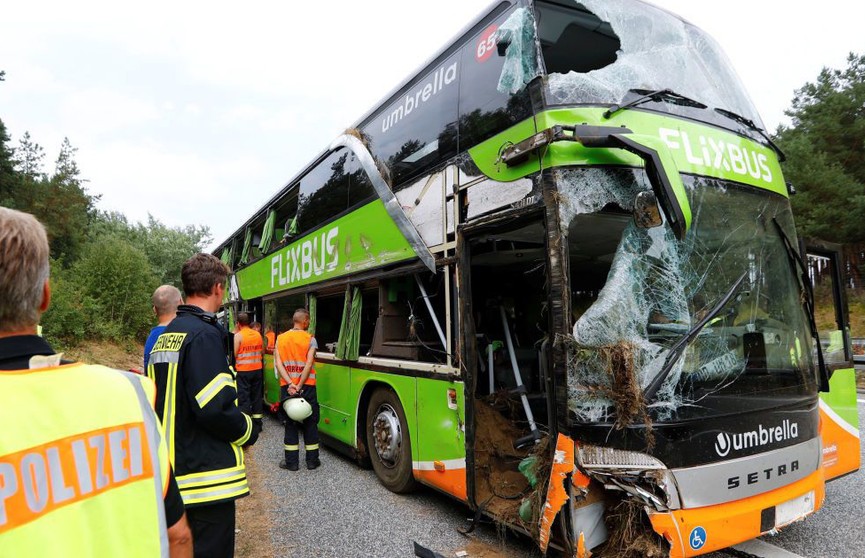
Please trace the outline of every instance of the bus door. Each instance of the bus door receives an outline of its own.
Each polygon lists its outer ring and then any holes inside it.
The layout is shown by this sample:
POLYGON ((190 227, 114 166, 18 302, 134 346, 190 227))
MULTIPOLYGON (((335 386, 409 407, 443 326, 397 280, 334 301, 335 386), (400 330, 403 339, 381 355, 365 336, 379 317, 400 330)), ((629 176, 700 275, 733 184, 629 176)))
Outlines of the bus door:
POLYGON ((841 272, 843 261, 839 245, 810 240, 806 245, 808 271, 814 291, 814 312, 821 345, 829 375, 829 391, 820 394, 820 406, 823 465, 827 481, 860 469, 860 449, 855 370, 854 370, 844 278, 841 272))
POLYGON ((468 382, 467 407, 472 415, 470 440, 474 463, 470 470, 474 477, 474 502, 488 514, 505 523, 514 524, 518 516, 527 523, 532 516, 529 494, 544 487, 531 475, 525 475, 534 454, 546 446, 541 441, 549 431, 549 407, 544 376, 548 368, 545 360, 551 341, 549 311, 547 237, 544 220, 534 217, 525 217, 520 220, 511 218, 466 234, 467 257, 463 256, 463 285, 470 285, 470 302, 461 313, 462 319, 469 322, 476 349, 464 355, 472 362, 467 368, 475 372, 473 381, 468 382))

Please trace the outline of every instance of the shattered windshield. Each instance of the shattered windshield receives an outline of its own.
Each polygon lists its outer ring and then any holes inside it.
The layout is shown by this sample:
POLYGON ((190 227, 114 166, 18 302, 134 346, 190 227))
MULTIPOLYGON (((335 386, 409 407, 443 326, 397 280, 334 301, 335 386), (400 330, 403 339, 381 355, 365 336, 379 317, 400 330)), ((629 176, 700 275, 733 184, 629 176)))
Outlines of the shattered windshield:
MULTIPOLYGON (((536 2, 537 32, 548 77, 546 96, 548 105, 562 105, 592 103, 612 104, 630 100, 632 90, 671 90, 715 108, 722 108, 746 117, 762 127, 762 121, 726 57, 713 39, 699 29, 675 16, 656 7, 632 0, 550 0, 536 2)), ((654 103, 644 107, 716 122, 718 118, 713 111, 700 111, 667 103, 654 103)), ((720 124, 730 127, 729 121, 720 124)))
POLYGON ((798 397, 816 393, 809 328, 801 303, 797 283, 772 218, 776 219, 792 238, 795 232, 787 198, 713 179, 683 175, 693 213, 692 229, 683 241, 677 241, 668 226, 640 230, 626 212, 634 191, 648 188, 641 170, 569 169, 558 171, 562 222, 568 224, 573 324, 573 336, 567 338, 570 407, 580 421, 632 423, 645 402, 652 420, 675 420, 777 405, 779 397, 798 397), (655 396, 643 403, 642 394, 661 370, 675 344, 729 294, 733 293, 673 362, 668 377, 655 396))

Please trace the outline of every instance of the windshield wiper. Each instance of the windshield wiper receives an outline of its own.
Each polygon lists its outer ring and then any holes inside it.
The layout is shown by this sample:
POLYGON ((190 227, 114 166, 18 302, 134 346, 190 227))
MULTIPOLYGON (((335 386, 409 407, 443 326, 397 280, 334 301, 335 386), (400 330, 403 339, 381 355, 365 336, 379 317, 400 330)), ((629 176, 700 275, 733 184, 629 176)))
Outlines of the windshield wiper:
POLYGON ((820 391, 829 392, 829 377, 825 362, 814 312, 815 307, 813 290, 806 266, 799 253, 795 251, 789 238, 784 231, 777 219, 773 217, 772 221, 781 239, 793 273, 797 280, 803 307, 807 315, 812 335, 815 339, 820 379, 820 391))
POLYGON ((674 365, 690 342, 694 339, 709 322, 716 317, 737 291, 749 273, 745 271, 731 287, 720 301, 695 325, 686 333, 676 341, 670 349, 661 369, 652 381, 643 392, 645 402, 651 402, 667 378, 674 365))
POLYGON ((703 109, 709 108, 704 104, 668 89, 657 90, 635 89, 629 89, 629 92, 633 92, 639 94, 640 96, 624 104, 612 104, 603 114, 604 119, 608 119, 619 111, 626 110, 650 101, 659 102, 666 102, 682 106, 686 106, 703 109))
POLYGON ((745 126, 749 129, 756 132, 765 139, 769 146, 776 154, 781 162, 786 161, 786 156, 780 148, 763 129, 756 125, 756 123, 752 120, 726 109, 720 108, 713 109, 718 113, 745 126))

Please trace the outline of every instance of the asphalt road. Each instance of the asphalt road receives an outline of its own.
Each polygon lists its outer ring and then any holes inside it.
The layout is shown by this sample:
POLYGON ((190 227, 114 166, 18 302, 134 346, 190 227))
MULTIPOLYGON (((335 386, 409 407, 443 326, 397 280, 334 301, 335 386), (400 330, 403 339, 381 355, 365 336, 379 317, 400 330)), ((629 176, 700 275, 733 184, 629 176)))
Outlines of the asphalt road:
MULTIPOLYGON (((461 535, 457 529, 467 526, 470 510, 447 497, 425 487, 410 495, 395 495, 380 485, 374 473, 327 449, 322 450, 322 468, 312 471, 287 472, 276 467, 282 452, 282 427, 275 419, 268 418, 261 440, 251 449, 258 476, 256 491, 262 518, 270 523, 270 541, 275 557, 393 558, 414 556, 413 541, 448 558, 458 556, 458 552, 465 551, 467 557, 508 558, 539 556, 531 541, 511 533, 498 532, 491 524, 483 524, 470 536, 461 535)), ((865 557, 865 472, 861 471, 830 483, 824 508, 806 520, 788 527, 776 536, 762 538, 767 544, 752 554, 767 557, 865 557)), ((710 558, 729 558, 730 552, 715 552, 710 558)), ((865 418, 865 404, 859 403, 859 414, 865 418)))
MULTIPOLYGON (((457 529, 467 527, 471 510, 446 496, 424 486, 408 495, 395 495, 381 485, 373 471, 360 468, 357 464, 325 448, 321 452, 322 467, 312 471, 305 470, 303 455, 299 472, 290 472, 277 468, 283 452, 283 429, 276 419, 268 416, 261 438, 251 449, 257 479, 252 488, 256 495, 258 507, 264 507, 257 516, 270 522, 271 547, 275 556, 298 558, 393 558, 414 556, 413 541, 448 558, 454 558, 459 551, 467 551, 467 557, 516 558, 539 555, 530 541, 510 533, 498 533, 493 525, 484 522, 469 536, 462 535, 457 529)), ((242 531, 246 526, 237 524, 242 531)))
MULTIPOLYGON (((804 521, 791 525, 775 536, 763 537, 763 541, 798 556, 810 558, 849 558, 865 556, 865 470, 861 469, 859 471, 831 482, 826 486, 826 500, 823 508, 804 521)), ((859 394, 859 417, 865 417, 865 395, 859 394)), ((729 554, 719 552, 710 556, 720 558, 728 558, 729 554)), ((860 444, 862 462, 865 463, 865 452, 860 444)))

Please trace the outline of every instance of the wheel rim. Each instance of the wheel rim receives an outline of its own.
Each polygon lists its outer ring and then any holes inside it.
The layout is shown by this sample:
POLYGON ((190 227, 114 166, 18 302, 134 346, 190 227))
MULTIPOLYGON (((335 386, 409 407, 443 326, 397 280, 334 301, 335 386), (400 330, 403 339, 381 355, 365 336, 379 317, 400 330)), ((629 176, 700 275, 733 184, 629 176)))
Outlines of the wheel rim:
POLYGON ((401 445, 402 441, 400 424, 398 416, 394 408, 390 405, 386 403, 379 406, 377 413, 372 424, 372 431, 375 450, 381 462, 387 467, 391 468, 395 467, 399 459, 401 445))

